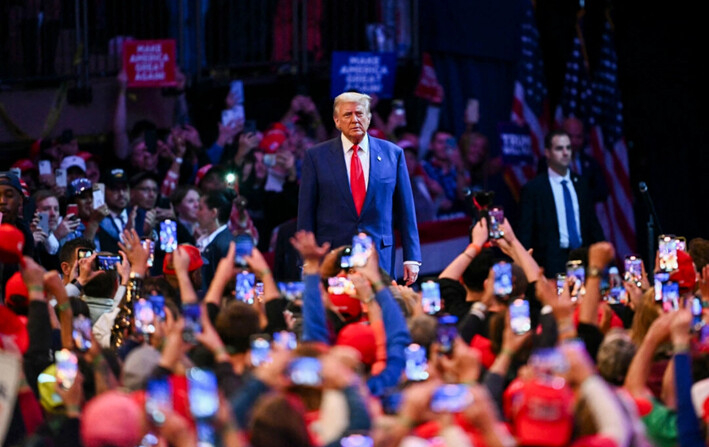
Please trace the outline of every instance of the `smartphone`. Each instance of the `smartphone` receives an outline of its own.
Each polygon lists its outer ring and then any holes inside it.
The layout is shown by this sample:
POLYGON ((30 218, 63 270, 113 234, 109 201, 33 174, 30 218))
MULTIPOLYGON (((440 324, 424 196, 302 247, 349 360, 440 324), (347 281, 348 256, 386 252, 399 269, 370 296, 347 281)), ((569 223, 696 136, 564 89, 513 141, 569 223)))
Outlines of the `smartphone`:
POLYGON ((669 273, 663 272, 659 272, 655 274, 654 281, 655 299, 656 303, 662 301, 663 297, 663 284, 669 280, 669 273))
POLYGON ((406 111, 404 101, 401 99, 393 99, 392 102, 392 110, 394 114, 404 118, 400 124, 401 127, 405 127, 407 125, 406 120, 406 111))
POLYGON ((359 233, 352 238, 351 263, 353 267, 363 267, 365 266, 373 248, 373 243, 372 238, 364 233, 359 233))
POLYGON ((161 250, 167 253, 170 253, 176 250, 177 246, 177 223, 170 219, 166 219, 160 223, 160 230, 159 234, 160 240, 160 246, 161 250))
POLYGON ((276 154, 270 153, 268 153, 263 155, 263 164, 267 167, 274 167, 276 164, 276 154))
POLYGON ((157 153, 157 132, 153 129, 149 129, 144 132, 144 140, 147 150, 152 154, 157 153))
POLYGON ((67 205, 66 213, 66 217, 69 218, 70 216, 74 216, 78 217, 78 205, 76 204, 71 204, 67 205))
POLYGON ((251 336, 250 343, 250 350, 251 362, 253 366, 258 366, 263 363, 270 361, 270 349, 271 351, 270 343, 271 337, 267 334, 256 334, 251 336))
POLYGON ((244 94, 243 81, 239 80, 233 80, 230 84, 230 93, 233 97, 236 104, 243 104, 244 100, 244 94))
POLYGON ((571 301, 577 301, 579 297, 585 294, 585 269, 582 264, 582 261, 578 260, 570 261, 566 264, 566 276, 568 281, 571 282, 571 301))
POLYGON ((507 296, 512 293, 513 288, 512 277, 512 265, 503 261, 493 265, 494 279, 494 292, 496 296, 503 297, 507 296))
POLYGON ((431 399, 430 408, 433 412, 440 413, 446 412, 449 413, 455 413, 460 412, 473 402, 473 398, 467 385, 459 384, 448 384, 438 387, 434 392, 431 399))
POLYGON ((56 376, 57 381, 63 389, 69 389, 73 384, 76 378, 78 371, 78 360, 76 355, 68 349, 62 349, 62 350, 55 352, 56 376))
POLYGON ((141 244, 144 250, 148 251, 149 255, 147 262, 147 267, 152 267, 154 264, 154 250, 155 244, 153 240, 149 238, 145 238, 141 239, 141 244))
POLYGON ((148 295, 147 298, 151 304, 156 317, 164 321, 166 317, 165 312, 165 299, 163 295, 148 295))
POLYGON ((260 281, 255 283, 254 290, 255 297, 260 299, 263 297, 264 291, 264 283, 260 281))
POLYGON ((51 161, 47 160, 40 160, 38 164, 39 174, 42 175, 51 175, 52 171, 51 161))
POLYGON ((675 239, 676 249, 679 251, 686 251, 686 239, 687 238, 680 236, 673 238, 675 239))
POLYGON ((328 278, 328 293, 335 295, 339 295, 346 294, 352 296, 356 296, 356 290, 352 281, 347 278, 343 276, 334 277, 328 278))
POLYGON ((340 439, 340 447, 374 447, 374 441, 370 436, 358 434, 354 434, 340 439))
POLYGON ((159 208, 169 210, 171 207, 171 203, 168 197, 160 197, 156 203, 156 207, 159 208))
POLYGON ((351 260, 351 246, 346 246, 343 250, 341 254, 340 261, 340 268, 344 270, 348 270, 352 267, 351 260))
POLYGON ((558 273, 556 276, 557 295, 560 296, 564 291, 564 289, 566 285, 566 274, 562 273, 558 273))
POLYGON ((322 385, 322 366, 320 360, 314 357, 298 357, 290 362, 288 368, 288 375, 292 383, 295 385, 316 387, 322 385))
POLYGON ((82 259, 86 258, 91 257, 93 253, 92 250, 83 248, 79 248, 77 252, 78 259, 82 259))
POLYGON ((245 120, 244 124, 243 133, 248 134, 257 132, 256 120, 245 120))
POLYGON ((66 188, 67 186, 67 179, 66 170, 61 168, 59 168, 55 170, 55 183, 57 187, 66 188))
POLYGON ((172 393, 173 393, 171 384, 166 376, 161 378, 155 378, 147 380, 145 399, 145 410, 147 415, 153 423, 159 424, 164 421, 164 417, 163 409, 173 409, 173 404, 172 393))
POLYGON ((106 271, 112 270, 116 270, 116 265, 121 263, 121 257, 118 255, 103 255, 99 254, 97 257, 98 265, 98 269, 106 271))
POLYGON ((702 316, 703 307, 701 298, 695 296, 692 299, 692 317, 693 315, 692 324, 692 330, 696 332, 700 332, 701 328, 705 325, 704 324, 702 316))
POLYGON ((627 255, 624 260, 624 280, 630 282, 634 282, 639 288, 642 284, 642 280, 643 262, 641 258, 636 255, 627 255))
POLYGON ((517 335, 525 334, 531 330, 530 309, 529 302, 523 299, 516 299, 511 304, 509 308, 510 318, 510 326, 513 332, 517 335))
POLYGON ((148 299, 141 298, 134 302, 134 325, 135 329, 138 334, 153 334, 156 330, 156 324, 155 326, 156 318, 155 311, 152 303, 148 299))
POLYGON ((92 344, 92 325, 91 320, 83 315, 79 315, 73 318, 72 327, 72 338, 77 349, 84 352, 91 348, 92 344))
POLYGON ((467 103, 465 111, 465 122, 467 123, 474 124, 478 123, 479 119, 479 101, 474 98, 470 98, 467 103))
POLYGON ((296 334, 292 332, 284 331, 273 332, 273 339, 274 343, 286 350, 294 350, 297 346, 297 341, 296 334))
POLYGON ((196 342, 196 334, 202 333, 201 316, 201 309, 199 304, 196 303, 182 304, 182 311, 184 319, 183 339, 185 342, 192 343, 196 342))
POLYGON ((604 296, 604 299, 610 304, 625 304, 627 301, 627 296, 623 282, 617 267, 611 266, 608 270, 608 278, 607 291, 604 296))
POLYGON ((242 267, 246 267, 247 265, 245 258, 245 256, 251 256, 254 246, 254 240, 249 234, 243 233, 235 236, 235 265, 242 267))
POLYGON ((253 304, 255 296, 254 288, 255 282, 255 275, 256 274, 244 271, 237 274, 236 277, 235 296, 238 301, 244 302, 247 304, 253 304))
POLYGON ((667 235, 662 235, 659 239, 659 246, 658 250, 659 254, 659 267, 662 272, 671 272, 678 269, 677 248, 676 241, 673 236, 667 235))
POLYGON ((501 239, 504 235, 504 231, 500 229, 500 225, 504 222, 504 209, 500 206, 496 206, 491 208, 488 212, 488 223, 489 237, 492 239, 501 239))
POLYGON ((413 381, 423 381, 429 378, 426 348, 415 343, 411 343, 405 350, 405 373, 408 380, 413 381))
POLYGON ((95 189, 92 190, 93 204, 93 209, 98 209, 105 205, 105 192, 99 188, 95 184, 95 189))
POLYGON ((280 294, 286 299, 290 301, 301 299, 304 291, 304 282, 278 282, 278 286, 280 294))
POLYGON ((458 334, 456 325, 458 320, 457 316, 447 315, 439 318, 437 327, 436 336, 437 344, 438 342, 440 352, 447 355, 453 353, 454 344, 458 334))
POLYGON ((664 312, 669 312, 679 310, 679 283, 671 281, 666 281, 662 286, 662 308, 664 312))
POLYGON ((49 213, 47 212, 38 212, 38 219, 39 217, 38 228, 40 228, 47 236, 50 232, 49 227, 49 213))
POLYGON ((195 420, 204 420, 212 418, 219 409, 219 401, 217 381, 216 375, 211 371, 205 369, 193 367, 187 370, 188 396, 190 411, 195 420))
POLYGON ((441 311, 441 302, 440 287, 439 283, 432 281, 426 281, 421 284, 422 298, 422 305, 424 312, 430 315, 434 315, 441 311))
POLYGON ((558 348, 552 347, 554 348, 544 348, 536 349, 529 358, 528 364, 536 376, 542 378, 550 378, 554 376, 562 375, 568 371, 569 365, 564 354, 558 349, 558 348))

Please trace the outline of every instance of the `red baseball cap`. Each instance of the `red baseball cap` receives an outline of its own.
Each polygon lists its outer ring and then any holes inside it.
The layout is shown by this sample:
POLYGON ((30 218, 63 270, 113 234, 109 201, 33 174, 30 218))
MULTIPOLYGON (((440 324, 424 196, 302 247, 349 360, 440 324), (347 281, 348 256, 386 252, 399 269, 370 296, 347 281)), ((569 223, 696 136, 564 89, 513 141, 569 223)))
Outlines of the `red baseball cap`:
POLYGON ((26 326, 23 322, 21 318, 4 305, 0 305, 0 346, 4 346, 3 338, 8 337, 18 348, 24 354, 28 348, 29 344, 29 338, 26 326))
POLYGON ((336 345, 340 345, 349 346, 355 349, 360 353, 362 362, 369 366, 373 365, 376 359, 376 341, 373 330, 369 324, 364 322, 352 323, 347 325, 338 333, 336 345))
POLYGON ((29 302, 28 291, 20 272, 16 272, 8 280, 5 287, 5 303, 14 313, 26 315, 29 302))
POLYGON ((671 281, 677 282, 680 289, 680 293, 684 294, 693 290, 696 284, 697 273, 694 264, 693 260, 687 252, 678 249, 677 253, 678 269, 672 273, 669 279, 671 281))
POLYGON ((195 178, 195 185, 199 185, 202 179, 213 166, 212 164, 208 164, 203 166, 197 171, 195 178))
POLYGON ((33 170, 37 170, 37 168, 35 164, 29 159, 27 158, 23 158, 25 159, 20 159, 15 162, 12 166, 12 168, 18 168, 23 172, 33 170))
MULTIPOLYGON (((191 272, 203 266, 204 265, 204 261, 198 248, 189 244, 180 244, 178 247, 184 250, 188 253, 190 260, 188 268, 188 271, 191 272)), ((172 260, 173 256, 172 253, 166 253, 163 263, 163 273, 167 275, 174 275, 175 271, 172 265, 172 260)))
POLYGON ((572 435, 574 422, 573 413, 573 391, 565 384, 561 387, 537 380, 532 380, 524 383, 512 405, 513 425, 516 438, 520 445, 555 447, 561 447, 567 445, 572 435))
POLYGON ((259 145, 260 149, 267 153, 275 153, 287 138, 287 128, 281 123, 275 123, 266 131, 259 145))
POLYGON ((329 298, 333 305, 338 311, 348 322, 352 322, 358 320, 362 313, 362 308, 360 300, 354 298, 347 294, 334 294, 330 293, 329 298))
POLYGON ((17 264, 22 261, 25 239, 23 233, 13 225, 9 224, 0 224, 0 262, 8 264, 17 264))

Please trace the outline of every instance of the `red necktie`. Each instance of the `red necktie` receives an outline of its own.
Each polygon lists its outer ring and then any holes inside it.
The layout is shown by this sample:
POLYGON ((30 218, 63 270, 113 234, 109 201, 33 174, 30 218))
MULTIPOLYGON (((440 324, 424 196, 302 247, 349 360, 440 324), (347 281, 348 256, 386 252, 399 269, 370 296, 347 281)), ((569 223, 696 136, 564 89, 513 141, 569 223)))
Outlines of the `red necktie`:
POLYGON ((354 202, 358 215, 360 215, 364 202, 366 194, 366 189, 363 168, 357 153, 360 148, 356 145, 352 147, 353 151, 350 166, 350 184, 354 202))

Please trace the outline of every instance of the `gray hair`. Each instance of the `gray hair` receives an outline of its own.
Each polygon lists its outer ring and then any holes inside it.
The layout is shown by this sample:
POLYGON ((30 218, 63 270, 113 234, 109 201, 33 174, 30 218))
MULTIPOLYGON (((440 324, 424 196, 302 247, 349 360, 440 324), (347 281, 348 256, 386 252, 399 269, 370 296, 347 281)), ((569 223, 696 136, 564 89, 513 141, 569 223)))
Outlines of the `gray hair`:
POLYGON ((371 115, 370 106, 371 98, 369 95, 353 92, 346 92, 337 96, 334 101, 333 112, 333 116, 336 117, 338 112, 338 109, 341 104, 350 103, 355 103, 359 104, 363 106, 369 118, 371 119, 371 115))

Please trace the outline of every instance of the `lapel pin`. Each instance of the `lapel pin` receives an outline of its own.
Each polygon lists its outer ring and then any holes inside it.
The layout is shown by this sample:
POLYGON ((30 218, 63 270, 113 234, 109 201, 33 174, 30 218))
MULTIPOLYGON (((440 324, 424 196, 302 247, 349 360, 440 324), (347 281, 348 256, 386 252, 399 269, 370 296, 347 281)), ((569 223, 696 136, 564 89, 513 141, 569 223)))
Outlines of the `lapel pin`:
POLYGON ((380 161, 381 161, 381 156, 377 156, 377 160, 380 161))

